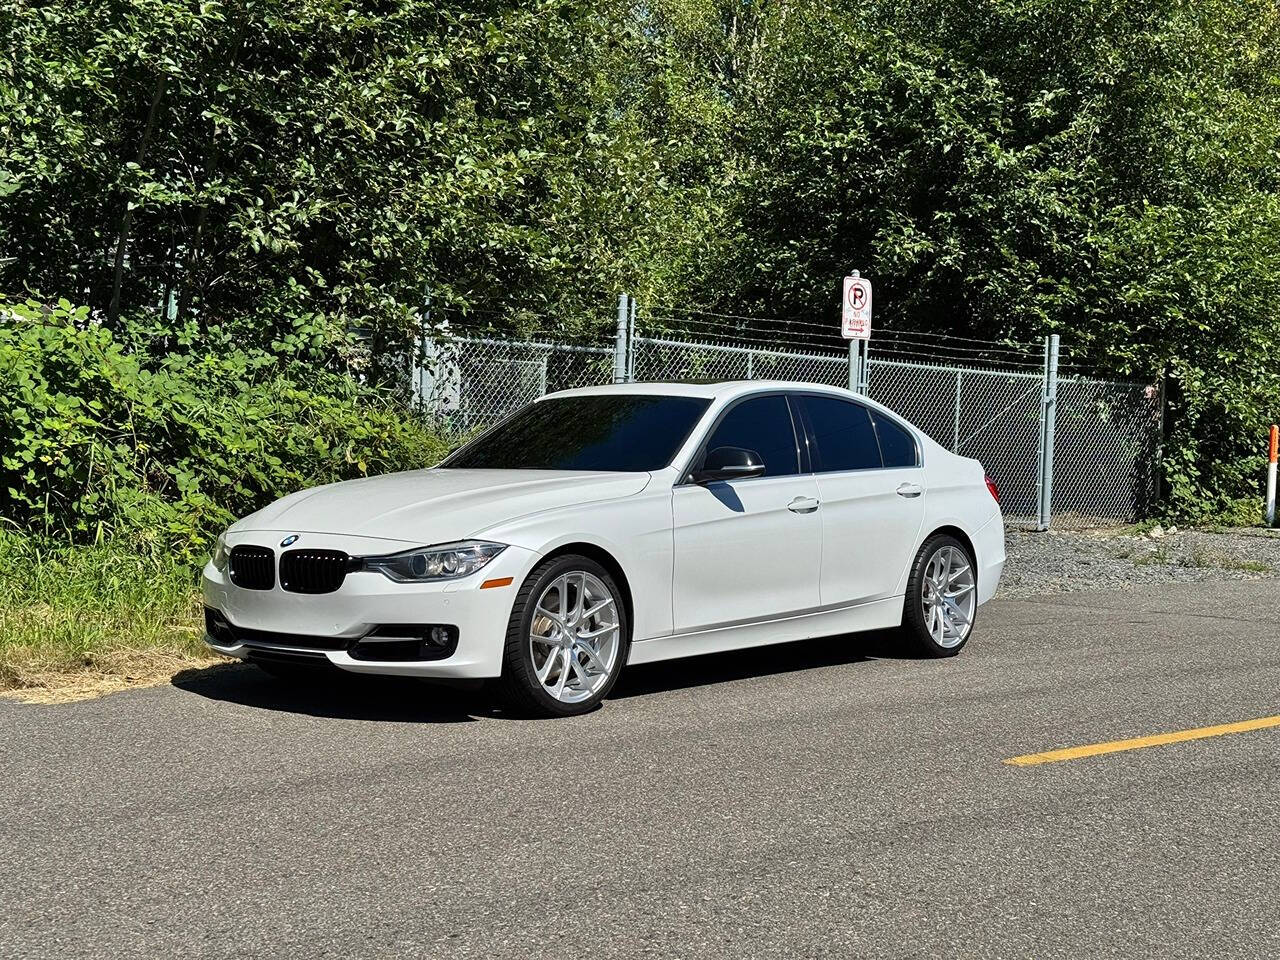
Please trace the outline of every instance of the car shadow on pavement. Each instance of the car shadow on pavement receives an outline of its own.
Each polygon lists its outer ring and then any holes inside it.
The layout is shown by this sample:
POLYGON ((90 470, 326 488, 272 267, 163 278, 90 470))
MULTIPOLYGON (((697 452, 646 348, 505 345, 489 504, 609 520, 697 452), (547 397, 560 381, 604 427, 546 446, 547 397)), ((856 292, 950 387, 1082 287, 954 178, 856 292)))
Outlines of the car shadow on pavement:
POLYGON ((897 632, 885 630, 833 636, 724 652, 631 667, 624 671, 609 699, 617 699, 646 695, 664 691, 711 685, 810 669, 886 659, 919 659, 917 655, 905 646, 897 632))
POLYGON ((172 679, 172 686, 211 699, 255 708, 327 718, 391 722, 446 723, 471 721, 497 713, 482 690, 436 684, 416 679, 323 672, 297 680, 279 680, 249 663, 221 663, 210 667, 180 671, 172 679))
MULTIPOLYGON (((206 698, 249 707, 325 718, 408 723, 455 723, 488 718, 520 719, 501 710, 481 685, 452 686, 423 680, 322 671, 299 680, 280 680, 247 663, 221 663, 208 667, 181 671, 172 678, 172 686, 206 698)), ((893 631, 875 631, 751 648, 626 668, 608 699, 615 700, 805 670, 885 659, 916 659, 893 631)))

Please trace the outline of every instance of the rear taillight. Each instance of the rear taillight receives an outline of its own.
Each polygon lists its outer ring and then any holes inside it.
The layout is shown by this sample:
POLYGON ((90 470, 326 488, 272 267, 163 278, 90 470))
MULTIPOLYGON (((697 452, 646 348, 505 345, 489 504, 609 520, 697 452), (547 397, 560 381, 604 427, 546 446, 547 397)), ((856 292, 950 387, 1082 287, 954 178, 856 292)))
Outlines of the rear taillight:
POLYGON ((1000 498, 998 487, 990 476, 984 474, 984 480, 988 490, 998 505, 1000 498))

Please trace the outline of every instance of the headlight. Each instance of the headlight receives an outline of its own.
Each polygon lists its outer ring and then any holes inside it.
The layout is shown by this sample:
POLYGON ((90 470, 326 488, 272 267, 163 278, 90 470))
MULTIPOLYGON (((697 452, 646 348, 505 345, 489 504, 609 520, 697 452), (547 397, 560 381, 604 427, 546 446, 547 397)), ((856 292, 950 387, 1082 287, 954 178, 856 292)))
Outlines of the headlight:
POLYGON ((379 572, 396 582, 420 582, 455 579, 467 576, 479 570, 506 548, 504 544, 481 541, 466 541, 414 549, 390 555, 363 558, 362 569, 379 572))
POLYGON ((215 542, 212 558, 212 563, 215 569, 221 572, 226 569, 228 562, 228 552, 226 547, 225 534, 219 534, 215 542))

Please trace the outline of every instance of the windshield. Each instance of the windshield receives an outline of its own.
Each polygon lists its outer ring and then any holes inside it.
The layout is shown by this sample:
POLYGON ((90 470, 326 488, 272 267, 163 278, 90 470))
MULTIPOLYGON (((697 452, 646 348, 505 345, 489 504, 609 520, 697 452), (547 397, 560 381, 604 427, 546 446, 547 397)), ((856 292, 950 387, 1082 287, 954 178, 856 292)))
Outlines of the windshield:
POLYGON ((630 394, 596 394, 548 399, 532 404, 452 454, 439 466, 447 468, 523 469, 642 472, 666 468, 711 401, 704 398, 630 394))

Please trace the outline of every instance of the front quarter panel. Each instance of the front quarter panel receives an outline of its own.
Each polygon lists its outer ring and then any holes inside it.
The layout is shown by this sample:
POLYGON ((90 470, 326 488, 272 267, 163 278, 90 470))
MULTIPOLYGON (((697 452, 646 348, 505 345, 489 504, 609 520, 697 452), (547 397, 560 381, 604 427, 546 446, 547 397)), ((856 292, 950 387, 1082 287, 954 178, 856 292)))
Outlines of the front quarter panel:
POLYGON ((672 546, 670 484, 657 482, 649 484, 643 492, 617 500, 564 507, 502 523, 475 532, 474 537, 515 545, 544 556, 577 543, 585 543, 605 551, 617 561, 627 581, 633 608, 632 640, 640 640, 669 635, 672 631, 672 546))

